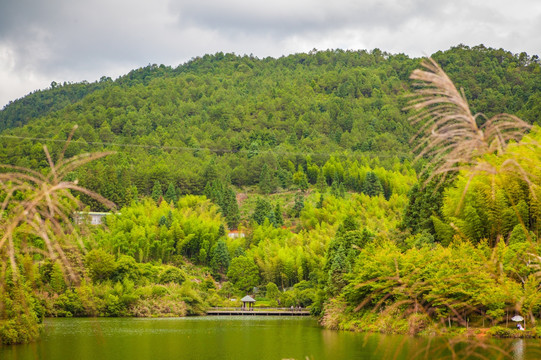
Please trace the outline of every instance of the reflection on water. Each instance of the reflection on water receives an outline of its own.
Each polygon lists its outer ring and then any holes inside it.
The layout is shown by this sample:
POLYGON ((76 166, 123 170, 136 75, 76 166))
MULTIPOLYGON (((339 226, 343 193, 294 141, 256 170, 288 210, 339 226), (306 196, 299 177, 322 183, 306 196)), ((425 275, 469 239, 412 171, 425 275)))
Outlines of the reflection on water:
MULTIPOLYGON (((358 333, 322 329, 314 319, 289 317, 224 317, 226 316, 158 319, 113 319, 109 318, 88 319, 46 319, 46 331, 41 340, 35 343, 16 346, 0 346, 0 360, 61 360, 65 359, 90 360, 145 360, 149 359, 216 360, 256 359, 263 360, 292 359, 303 360, 307 358, 315 360, 358 359, 375 360, 390 359, 403 360, 415 358, 432 359, 450 358, 462 350, 468 350, 470 345, 458 342, 454 347, 450 346, 453 340, 439 337, 430 338, 358 333)), ((497 352, 497 358, 524 360, 539 359, 539 339, 505 339, 501 340, 490 340, 485 344, 472 344, 476 350, 485 351, 484 355, 472 357, 495 359, 487 349, 495 346, 506 350, 497 352), (509 355, 502 357, 503 352, 509 355)))
POLYGON ((515 339, 512 344, 512 355, 514 360, 524 360, 524 351, 525 343, 524 339, 515 339))

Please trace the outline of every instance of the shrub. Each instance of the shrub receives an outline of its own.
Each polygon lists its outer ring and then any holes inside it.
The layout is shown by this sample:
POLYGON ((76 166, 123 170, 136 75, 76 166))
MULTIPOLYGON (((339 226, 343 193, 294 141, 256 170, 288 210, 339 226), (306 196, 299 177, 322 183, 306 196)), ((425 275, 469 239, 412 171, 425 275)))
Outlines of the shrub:
POLYGON ((126 279, 131 280, 135 282, 139 281, 141 276, 141 272, 135 259, 128 255, 120 255, 117 260, 115 269, 112 275, 112 279, 115 281, 122 281, 126 279))
POLYGON ((159 283, 162 284, 167 284, 172 282, 180 285, 181 284, 186 280, 186 274, 180 269, 176 267, 170 266, 169 266, 162 272, 159 279, 159 283))
POLYGON ((112 294, 108 294, 105 298, 105 315, 108 316, 112 317, 116 317, 124 315, 124 307, 122 303, 118 297, 112 294))
POLYGON ((152 297, 154 298, 158 298, 168 294, 168 291, 166 287, 159 285, 154 285, 156 286, 152 286, 152 297))
POLYGON ((64 294, 60 295, 56 300, 54 304, 54 307, 57 312, 57 316, 63 316, 67 317, 76 316, 82 316, 86 315, 85 309, 77 293, 76 293, 71 290, 67 290, 64 294))
POLYGON ((491 328, 487 331, 487 335, 494 337, 503 338, 508 338, 513 337, 513 334, 514 330, 507 328, 499 326, 496 326, 491 328))
POLYGON ((26 343, 30 342, 38 338, 39 334, 39 327, 34 314, 30 312, 30 313, 23 314, 17 318, 6 321, 0 326, 0 339, 2 343, 8 345, 26 343))
POLYGON ((86 255, 85 260, 85 264, 88 272, 93 281, 102 281, 110 278, 116 269, 116 263, 113 255, 110 254, 101 249, 93 249, 86 255))
POLYGON ((0 318, 8 319, 0 324, 0 342, 6 344, 11 344, 26 343, 34 340, 38 338, 40 329, 38 316, 34 310, 35 302, 31 296, 28 288, 23 284, 18 281, 14 281, 9 271, 5 276, 5 285, 3 289, 0 289, 0 318))
POLYGON ((408 319, 408 334, 411 335, 416 335, 422 331, 426 329, 430 322, 429 316, 426 314, 421 314, 415 313, 417 314, 412 314, 408 319))

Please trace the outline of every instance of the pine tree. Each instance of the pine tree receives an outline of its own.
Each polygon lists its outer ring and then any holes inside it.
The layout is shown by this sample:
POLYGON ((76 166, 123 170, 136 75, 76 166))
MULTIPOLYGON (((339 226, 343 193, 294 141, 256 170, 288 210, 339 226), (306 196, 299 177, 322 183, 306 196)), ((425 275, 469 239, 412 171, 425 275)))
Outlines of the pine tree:
POLYGON ((170 182, 167 189, 166 194, 165 192, 164 198, 168 203, 172 203, 170 202, 176 203, 178 200, 178 196, 176 192, 175 187, 172 182, 170 182))
POLYGON ((225 274, 227 271, 231 261, 229 253, 225 241, 219 240, 216 244, 212 251, 211 263, 210 264, 213 270, 220 273, 225 274))
POLYGON ((151 195, 152 199, 157 202, 159 201, 159 199, 163 197, 163 192, 159 180, 155 180, 151 195))
POLYGON ((204 191, 205 196, 219 206, 222 213, 225 218, 229 228, 232 229, 236 229, 240 221, 240 213, 235 193, 231 187, 226 185, 218 179, 216 179, 206 184, 204 191))
POLYGON ((61 266, 57 261, 53 265, 51 273, 50 284, 51 287, 54 292, 59 294, 64 292, 66 288, 66 285, 62 271, 61 266))
POLYGON ((413 234, 427 230, 434 235, 434 227, 430 216, 436 216, 442 218, 441 208, 443 203, 443 194, 445 189, 450 183, 449 181, 439 184, 439 178, 436 178, 429 182, 426 181, 428 175, 425 175, 419 179, 419 183, 415 184, 411 189, 408 195, 408 203, 405 209, 401 227, 411 229, 413 234))
POLYGON ((223 211, 224 207, 224 184, 218 179, 214 179, 214 180, 207 182, 204 191, 204 195, 209 199, 219 206, 223 211))
POLYGON ((260 225, 264 223, 265 219, 267 219, 269 215, 272 211, 272 207, 270 203, 265 199, 259 197, 256 201, 256 206, 253 213, 252 218, 256 223, 260 225))
POLYGON ((274 212, 275 223, 277 227, 282 226, 284 225, 284 221, 281 208, 280 203, 277 203, 275 207, 274 212))
POLYGON ((300 213, 304 207, 304 197, 302 193, 298 192, 295 196, 295 202, 293 207, 291 211, 292 217, 299 217, 300 213))
POLYGON ((333 257, 330 263, 330 268, 328 272, 328 276, 329 291, 332 293, 336 293, 345 286, 346 282, 344 275, 347 271, 346 250, 340 245, 335 252, 333 257))
POLYGON ((303 175, 300 180, 299 183, 299 189, 304 193, 308 189, 309 185, 306 175, 306 174, 303 173, 303 175))
POLYGON ((218 179, 218 172, 214 157, 213 157, 204 169, 203 174, 203 183, 206 184, 213 181, 218 179))
POLYGON ((320 170, 317 176, 316 187, 320 193, 320 194, 324 194, 325 193, 327 189, 327 185, 325 177, 322 170, 320 170))
POLYGON ((372 172, 368 172, 362 185, 362 192, 367 195, 371 197, 376 196, 383 193, 383 188, 379 179, 376 174, 372 172))
POLYGON ((244 248, 242 246, 238 246, 235 250, 234 255, 234 257, 243 256, 247 255, 246 254, 244 248))
POLYGON ((343 197, 343 195, 345 192, 342 184, 338 178, 339 177, 335 176, 332 183, 330 192, 331 194, 332 195, 338 198, 339 197, 343 197))
POLYGON ((279 186, 284 189, 288 189, 290 187, 292 180, 292 176, 291 172, 286 169, 280 167, 277 171, 277 177, 279 182, 279 186))
POLYGON ((217 237, 220 238, 225 236, 226 235, 225 228, 223 224, 220 224, 217 237))
POLYGON ((159 226, 166 226, 167 222, 167 218, 165 216, 161 216, 158 223, 159 226))
POLYGON ((269 223, 275 227, 277 227, 276 221, 275 214, 274 210, 271 207, 271 209, 266 217, 269 221, 269 223))
POLYGON ((264 164, 261 171, 260 175, 259 184, 259 189, 262 194, 267 194, 274 193, 276 190, 276 182, 274 176, 271 169, 266 165, 268 164, 264 164))
POLYGON ((325 195, 321 194, 320 195, 318 202, 316 206, 316 208, 320 209, 323 208, 324 196, 325 195))
POLYGON ((225 199, 224 201, 226 209, 225 214, 226 221, 230 229, 236 229, 240 221, 240 213, 235 193, 231 187, 227 187, 225 194, 225 199))

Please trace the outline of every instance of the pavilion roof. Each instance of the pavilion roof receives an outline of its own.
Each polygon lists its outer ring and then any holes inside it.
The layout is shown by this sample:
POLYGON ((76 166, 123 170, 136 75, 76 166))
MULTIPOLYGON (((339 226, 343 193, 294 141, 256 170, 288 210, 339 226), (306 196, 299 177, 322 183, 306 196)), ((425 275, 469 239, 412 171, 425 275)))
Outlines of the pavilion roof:
POLYGON ((250 296, 248 295, 244 297, 241 300, 241 302, 255 302, 257 301, 250 296))

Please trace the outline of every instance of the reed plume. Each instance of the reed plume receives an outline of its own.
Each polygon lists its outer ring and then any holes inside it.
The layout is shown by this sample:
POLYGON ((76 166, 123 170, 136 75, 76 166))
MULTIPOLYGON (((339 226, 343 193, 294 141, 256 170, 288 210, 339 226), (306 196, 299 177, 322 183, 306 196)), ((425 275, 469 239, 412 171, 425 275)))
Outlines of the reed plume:
POLYGON ((410 119, 412 123, 418 125, 419 129, 411 141, 417 143, 413 150, 417 153, 417 158, 428 157, 431 162, 431 172, 429 179, 441 174, 445 177, 465 168, 485 171, 486 165, 480 163, 479 158, 487 154, 496 153, 500 155, 504 153, 510 140, 519 141, 532 126, 515 116, 508 114, 499 114, 487 119, 483 113, 472 114, 463 90, 459 91, 449 77, 433 59, 429 58, 420 63, 426 70, 416 69, 409 78, 415 80, 416 91, 407 109, 412 109, 415 113, 410 119), (478 125, 479 119, 485 119, 483 125, 478 125))
POLYGON ((113 152, 86 153, 69 158, 65 158, 65 152, 77 127, 73 128, 56 162, 54 162, 46 145, 43 148, 49 167, 45 174, 28 168, 5 164, 0 164, 0 169, 6 172, 0 173, 0 194, 4 196, 0 208, 0 255, 7 256, 11 266, 13 275, 16 279, 18 275, 16 259, 18 248, 15 244, 16 234, 25 233, 34 235, 42 239, 45 245, 45 249, 25 249, 39 252, 53 260, 59 260, 72 281, 77 282, 78 278, 70 265, 63 248, 68 245, 65 240, 66 236, 74 230, 71 217, 76 209, 82 209, 84 204, 71 192, 78 192, 90 196, 108 207, 113 208, 115 204, 100 195, 79 185, 77 180, 71 181, 67 179, 69 174, 84 164, 111 154, 113 152))

